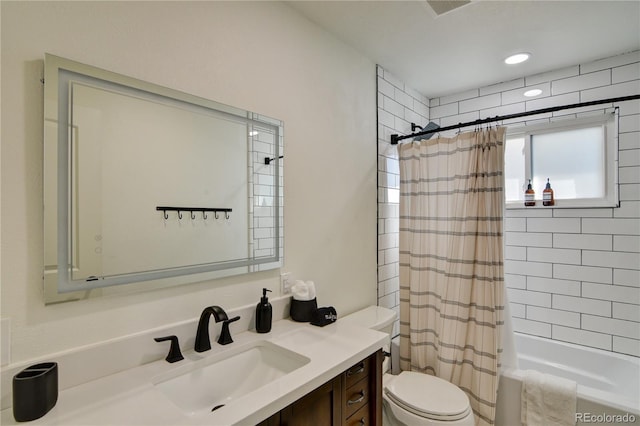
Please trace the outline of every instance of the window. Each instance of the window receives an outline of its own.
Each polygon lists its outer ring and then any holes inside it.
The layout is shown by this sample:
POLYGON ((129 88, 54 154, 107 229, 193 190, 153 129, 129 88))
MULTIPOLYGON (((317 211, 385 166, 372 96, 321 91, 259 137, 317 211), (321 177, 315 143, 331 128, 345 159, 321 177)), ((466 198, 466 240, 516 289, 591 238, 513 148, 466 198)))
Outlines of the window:
POLYGON ((524 192, 530 180, 536 196, 536 206, 542 207, 542 194, 548 178, 554 193, 555 207, 612 207, 618 205, 617 177, 617 115, 612 112, 601 116, 532 126, 509 130, 505 150, 505 195, 507 208, 524 208, 524 192))

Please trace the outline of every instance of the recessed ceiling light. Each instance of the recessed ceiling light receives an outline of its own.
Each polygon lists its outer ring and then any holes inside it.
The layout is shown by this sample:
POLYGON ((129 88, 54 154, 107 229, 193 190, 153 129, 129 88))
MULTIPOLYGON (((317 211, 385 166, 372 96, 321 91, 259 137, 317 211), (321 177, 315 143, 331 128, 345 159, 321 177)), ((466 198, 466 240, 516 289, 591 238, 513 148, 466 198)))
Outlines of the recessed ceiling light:
POLYGON ((506 58, 504 62, 509 65, 518 64, 523 62, 529 59, 530 55, 531 54, 525 53, 519 53, 510 56, 506 58))
POLYGON ((539 95, 542 94, 542 90, 540 89, 532 89, 525 92, 524 91, 524 96, 527 97, 534 97, 539 95))

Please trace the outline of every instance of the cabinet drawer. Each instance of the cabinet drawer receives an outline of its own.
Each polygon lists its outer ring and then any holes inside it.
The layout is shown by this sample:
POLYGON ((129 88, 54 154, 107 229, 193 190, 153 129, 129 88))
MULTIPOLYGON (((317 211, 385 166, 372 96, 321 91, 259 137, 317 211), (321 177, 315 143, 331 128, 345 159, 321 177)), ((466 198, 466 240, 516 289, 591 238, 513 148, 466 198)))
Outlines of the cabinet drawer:
POLYGON ((345 417, 348 418, 362 407, 368 403, 369 399, 369 391, 370 387, 368 378, 365 377, 360 381, 347 389, 344 400, 345 402, 345 417))
POLYGON ((370 406, 371 405, 367 404, 362 407, 350 417, 349 417, 345 423, 346 426, 365 426, 371 424, 370 415, 370 406))
POLYGON ((371 359, 367 358, 356 364, 350 368, 345 372, 346 380, 346 388, 348 388, 357 382, 368 376, 370 367, 370 360, 371 359))

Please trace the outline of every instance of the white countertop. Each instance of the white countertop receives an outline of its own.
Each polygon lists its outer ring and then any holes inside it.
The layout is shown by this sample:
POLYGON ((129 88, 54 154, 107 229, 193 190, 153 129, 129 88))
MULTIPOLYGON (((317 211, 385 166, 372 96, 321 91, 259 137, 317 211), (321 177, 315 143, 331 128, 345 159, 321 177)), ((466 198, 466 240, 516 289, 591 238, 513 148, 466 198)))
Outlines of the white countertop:
MULTIPOLYGON (((185 359, 172 364, 163 360, 157 361, 104 377, 61 391, 56 406, 43 417, 28 423, 36 425, 211 425, 254 425, 267 418, 334 377, 364 358, 382 348, 388 336, 383 333, 339 322, 323 327, 318 327, 285 319, 273 323, 272 332, 260 335, 254 331, 247 331, 233 335, 234 343, 224 346, 216 344, 212 335, 212 350, 199 354, 191 350, 183 352, 185 359), (223 407, 213 412, 186 414, 153 386, 154 378, 160 375, 165 375, 175 369, 209 356, 223 354, 229 351, 236 351, 243 346, 250 346, 258 340, 266 340, 308 357, 310 362, 262 387, 231 401, 223 407)), ((15 422, 11 407, 0 412, 0 425, 26 424, 15 422)))

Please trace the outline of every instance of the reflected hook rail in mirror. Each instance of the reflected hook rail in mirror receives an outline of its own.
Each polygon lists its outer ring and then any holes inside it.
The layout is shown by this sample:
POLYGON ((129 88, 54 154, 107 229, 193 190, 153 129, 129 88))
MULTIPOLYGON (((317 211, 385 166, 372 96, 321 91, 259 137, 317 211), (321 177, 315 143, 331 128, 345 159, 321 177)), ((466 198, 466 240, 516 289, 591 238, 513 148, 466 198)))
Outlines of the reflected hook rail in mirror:
POLYGON ((218 208, 196 207, 185 207, 163 206, 157 206, 155 211, 162 211, 166 221, 169 218, 167 212, 168 211, 174 211, 178 212, 178 218, 182 220, 182 212, 190 212, 191 219, 195 220, 194 212, 202 212, 203 218, 205 221, 207 218, 206 212, 214 212, 216 220, 218 217, 218 212, 225 212, 225 219, 230 219, 229 213, 232 212, 232 208, 218 208))

